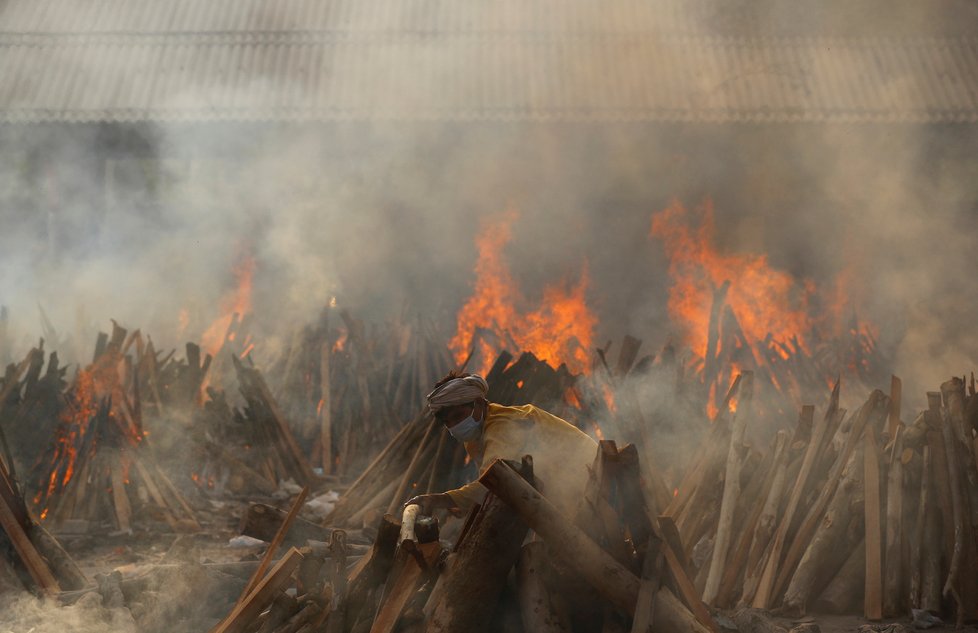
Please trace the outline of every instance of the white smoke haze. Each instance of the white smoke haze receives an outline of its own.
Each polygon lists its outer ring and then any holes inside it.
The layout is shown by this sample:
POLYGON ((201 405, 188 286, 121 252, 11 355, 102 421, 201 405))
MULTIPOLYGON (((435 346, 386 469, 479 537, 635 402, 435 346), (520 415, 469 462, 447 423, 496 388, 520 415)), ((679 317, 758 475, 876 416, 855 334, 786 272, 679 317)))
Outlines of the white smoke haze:
MULTIPOLYGON (((501 63, 536 86, 558 81, 569 100, 584 107, 602 103, 620 84, 645 86, 644 54, 622 45, 611 60, 593 42, 616 35, 607 2, 576 1, 577 23, 562 2, 474 3, 466 20, 439 3, 406 2, 375 15, 366 8, 346 14, 333 35, 370 31, 377 42, 343 53, 367 69, 348 103, 362 114, 325 122, 256 122, 0 123, 0 304, 8 308, 7 341, 0 335, 0 363, 18 361, 43 333, 37 305, 50 317, 60 339, 46 342, 66 363, 90 363, 96 335, 113 318, 129 329, 139 328, 166 351, 198 337, 222 313, 221 300, 238 284, 233 270, 246 258, 254 258, 253 317, 257 360, 267 361, 333 297, 368 321, 382 321, 405 309, 434 318, 446 342, 455 329, 455 314, 470 293, 480 220, 510 208, 520 212, 504 258, 525 295, 536 301, 544 287, 563 279, 576 280, 586 260, 590 278, 588 301, 598 318, 597 345, 631 334, 646 341, 641 354, 657 353, 667 341, 682 347, 682 327, 667 314, 668 262, 660 242, 649 237, 650 218, 677 198, 689 209, 710 198, 716 207, 718 249, 768 254, 772 266, 826 286, 851 270, 852 309, 879 328, 881 344, 904 382, 904 418, 949 376, 972 371, 978 359, 978 279, 974 269, 978 235, 978 130, 974 123, 690 122, 521 118, 521 103, 508 120, 458 116, 399 117, 392 111, 429 108, 432 85, 459 84, 457 101, 484 88, 487 101, 505 101, 506 87, 479 85, 482 57, 457 54, 465 42, 498 31, 535 33, 559 52, 542 59, 540 48, 512 46, 501 63), (398 60, 383 44, 399 30, 428 42, 421 55, 398 60)), ((978 19, 968 2, 791 2, 770 0, 690 3, 687 10, 664 2, 614 1, 623 14, 648 16, 625 29, 638 41, 655 32, 707 33, 731 37, 829 34, 835 37, 975 37, 978 19)), ((94 592, 68 609, 21 595, 0 603, 0 633, 136 632, 136 623, 125 609, 105 609, 94 592)), ((175 91, 153 107, 161 110, 233 93, 242 111, 257 110, 272 94, 300 106, 314 102, 315 81, 255 69, 246 87, 213 82, 175 91)), ((701 421, 674 401, 672 381, 658 375, 637 389, 644 415, 659 428, 654 454, 665 459, 695 450, 701 421)), ((757 90, 765 75, 791 72, 790 60, 768 59, 743 77, 718 76, 715 68, 688 78, 689 92, 676 97, 718 105, 739 91, 757 90)), ((49 59, 51 70, 78 76, 79 91, 126 67, 128 59, 65 54, 49 59)), ((288 3, 265 2, 251 18, 255 32, 295 29, 288 3)), ((91 3, 57 3, 49 30, 63 32, 90 21, 91 3)), ((898 104, 920 89, 899 78, 867 74, 866 81, 885 84, 888 101, 898 104)), ((843 384, 845 405, 853 412, 874 386, 843 384)), ((687 41, 680 38, 659 41, 661 60, 686 53, 687 41)), ((24 0, 0 1, 0 42, 11 16, 24 0)), ((850 62, 841 51, 827 62, 844 69, 850 62)), ((172 588, 175 595, 200 590, 196 586, 172 588)))
POLYGON ((44 600, 25 594, 0 598, 0 630, 4 633, 103 633, 107 631, 114 633, 135 633, 139 630, 128 609, 120 608, 109 609, 102 606, 100 594, 92 593, 82 597, 73 605, 65 607, 55 602, 44 600))
MULTIPOLYGON (((828 285, 844 270, 854 270, 852 309, 877 325, 908 398, 918 398, 950 374, 970 371, 978 350, 973 324, 978 307, 972 252, 977 235, 973 124, 852 123, 718 123, 413 120, 365 117, 324 123, 151 122, 123 124, 7 124, 0 128, 0 302, 10 310, 8 360, 19 358, 39 335, 38 303, 73 346, 64 360, 82 362, 110 317, 152 335, 164 349, 197 337, 221 311, 221 298, 235 286, 234 267, 244 256, 255 258, 253 304, 259 360, 333 297, 375 321, 404 308, 434 316, 446 337, 454 330, 454 314, 469 293, 475 256, 473 241, 482 217, 513 207, 521 214, 505 258, 527 295, 557 280, 577 276, 585 260, 591 276, 589 302, 599 318, 598 342, 636 334, 654 348, 681 335, 664 308, 669 281, 661 245, 648 237, 649 218, 676 197, 690 208, 710 197, 716 206, 720 249, 768 253, 772 265, 828 285), (181 309, 191 318, 185 331, 178 326, 181 309)), ((974 20, 964 3, 919 4, 839 3, 698 3, 683 14, 666 2, 626 30, 760 36, 820 32, 842 37, 974 35, 974 20)), ((350 106, 382 113, 400 106, 430 107, 429 81, 454 82, 474 71, 471 60, 453 54, 457 39, 440 11, 406 3, 400 10, 375 16, 366 10, 348 15, 341 29, 382 35, 409 26, 450 31, 423 49, 424 68, 380 54, 372 60, 392 79, 374 84, 365 76, 350 106)), ((580 3, 575 24, 549 3, 475 9, 463 32, 536 31, 555 37, 573 32, 621 29, 601 4, 580 3)), ((621 46, 618 59, 585 58, 571 47, 544 70, 581 104, 598 104, 614 86, 606 71, 610 67, 640 86, 642 57, 621 46)), ((255 69, 240 109, 267 103, 269 93, 301 106, 314 100, 308 80, 255 69)), ((751 77, 724 77, 704 68, 692 94, 712 104, 753 85, 751 77)), ((127 60, 67 55, 52 60, 93 81, 127 60)), ((261 4, 253 30, 270 32, 295 26, 286 6, 261 4)), ((885 78, 885 96, 895 104, 912 97, 917 87, 900 77, 885 78)), ((539 72, 533 49, 512 49, 505 60, 515 71, 539 72)), ((153 106, 163 110, 201 100, 193 88, 181 88, 153 106)), ((55 32, 87 20, 85 5, 74 5, 78 15, 59 13, 55 32)), ((664 39, 662 57, 684 47, 682 39, 664 39)), ((197 88, 216 99, 225 88, 217 82, 197 88)), ((779 71, 779 59, 757 67, 758 76, 779 71)))

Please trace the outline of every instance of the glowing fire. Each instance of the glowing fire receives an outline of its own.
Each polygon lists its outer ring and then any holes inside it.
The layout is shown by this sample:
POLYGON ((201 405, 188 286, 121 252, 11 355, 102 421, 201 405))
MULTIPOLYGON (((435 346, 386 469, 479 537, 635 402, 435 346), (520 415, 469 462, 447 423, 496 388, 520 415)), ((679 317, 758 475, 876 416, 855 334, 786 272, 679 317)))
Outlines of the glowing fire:
POLYGON ((518 216, 516 212, 510 211, 483 223, 476 240, 478 255, 475 267, 476 280, 473 293, 458 313, 456 334, 449 344, 459 365, 473 352, 469 370, 485 374, 501 350, 506 349, 514 353, 529 351, 555 368, 564 362, 572 372, 585 372, 589 367, 589 355, 596 319, 588 307, 585 298, 589 282, 586 261, 577 284, 558 283, 545 288, 540 306, 522 313, 519 308, 527 304, 503 259, 503 250, 512 238, 514 224, 518 216))
POLYGON ((224 295, 220 302, 221 315, 206 329, 201 338, 201 346, 204 351, 214 356, 223 346, 225 337, 235 315, 242 316, 250 312, 252 308, 252 284, 255 267, 255 261, 253 257, 246 255, 241 257, 233 269, 233 273, 236 280, 236 287, 224 295))
POLYGON ((683 329, 686 342, 700 358, 706 356, 709 320, 714 290, 726 281, 732 282, 726 300, 749 343, 763 340, 770 334, 774 341, 788 341, 795 337, 804 347, 813 324, 808 305, 814 293, 814 285, 809 281, 799 282, 789 273, 772 268, 765 255, 747 254, 723 254, 716 249, 713 205, 708 201, 694 213, 690 213, 676 200, 667 208, 652 217, 651 236, 661 239, 669 260, 669 272, 673 283, 669 291, 668 306, 670 315, 683 329), (690 219, 698 220, 698 226, 690 226, 690 219))
POLYGON ((335 342, 332 348, 332 352, 336 353, 344 351, 348 337, 348 332, 345 328, 341 328, 339 336, 335 342))

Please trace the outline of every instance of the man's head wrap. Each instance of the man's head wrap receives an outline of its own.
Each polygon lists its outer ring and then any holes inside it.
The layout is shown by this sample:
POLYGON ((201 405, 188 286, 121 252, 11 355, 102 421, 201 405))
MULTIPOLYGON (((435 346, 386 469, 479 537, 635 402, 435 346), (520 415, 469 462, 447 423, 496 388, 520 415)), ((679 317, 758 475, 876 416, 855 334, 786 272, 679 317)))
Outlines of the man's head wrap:
POLYGON ((454 378, 436 388, 425 397, 432 413, 436 414, 444 408, 473 402, 481 398, 485 398, 488 392, 488 384, 483 377, 476 375, 471 375, 463 377, 454 378))

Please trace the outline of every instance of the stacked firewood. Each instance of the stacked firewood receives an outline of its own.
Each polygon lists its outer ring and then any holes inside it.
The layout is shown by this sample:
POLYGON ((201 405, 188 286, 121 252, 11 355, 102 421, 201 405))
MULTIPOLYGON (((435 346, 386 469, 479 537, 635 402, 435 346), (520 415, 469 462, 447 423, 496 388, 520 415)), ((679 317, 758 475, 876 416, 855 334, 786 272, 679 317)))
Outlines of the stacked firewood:
MULTIPOLYGON (((675 526, 667 517, 658 517, 647 501, 634 446, 618 449, 613 442, 601 442, 577 517, 565 517, 534 488, 531 455, 520 463, 495 461, 479 479, 491 492, 471 512, 453 546, 439 541, 438 521, 419 515, 419 506, 404 507, 400 521, 388 513, 380 520, 375 543, 355 567, 342 574, 346 560, 341 530, 333 530, 328 547, 311 542, 306 550, 291 549, 239 602, 214 632, 287 631, 316 631, 388 633, 410 631, 466 633, 497 630, 566 631, 583 626, 587 630, 627 630, 664 632, 717 630, 715 622, 695 593, 675 526), (283 597, 282 590, 295 585, 298 599, 283 597), (516 586, 508 581, 515 568, 516 586), (531 528, 537 537, 526 541, 531 528)), ((288 530, 295 505, 273 537, 270 551, 288 530)))
POLYGON ((770 332, 761 340, 752 340, 744 333, 737 315, 725 300, 731 284, 727 281, 715 290, 707 329, 707 346, 703 358, 694 358, 688 363, 687 378, 698 384, 701 391, 698 397, 707 401, 710 408, 715 408, 738 371, 750 371, 754 374, 755 410, 755 426, 768 430, 778 427, 779 421, 792 414, 801 404, 823 396, 827 382, 837 376, 845 376, 848 383, 856 385, 878 384, 886 378, 890 364, 868 325, 860 323, 854 313, 844 331, 837 335, 810 335, 807 347, 799 339, 800 333, 785 340, 777 340, 770 332))
POLYGON ((191 432, 196 441, 195 449, 199 454, 193 478, 203 490, 211 491, 219 496, 226 494, 269 494, 275 491, 281 482, 289 480, 300 485, 310 485, 319 480, 293 434, 293 425, 286 418, 278 401, 272 394, 261 371, 252 364, 250 357, 242 361, 235 356, 229 356, 236 373, 239 391, 245 403, 242 409, 233 409, 227 402, 224 392, 210 387, 206 388, 209 398, 194 415, 191 432))
POLYGON ((978 454, 975 437, 978 426, 978 403, 972 383, 966 396, 964 380, 953 379, 943 384, 940 392, 928 393, 929 408, 908 425, 901 420, 901 382, 894 376, 889 396, 877 390, 851 415, 839 406, 839 383, 835 385, 823 416, 816 423, 814 407, 804 406, 793 432, 780 431, 765 453, 744 442, 746 426, 753 421, 754 376, 747 371, 737 378, 713 424, 700 457, 691 463, 665 513, 675 520, 694 569, 696 587, 705 602, 718 607, 751 606, 796 615, 812 611, 863 612, 867 618, 898 617, 919 609, 955 617, 959 622, 978 616, 978 562, 975 536, 978 532, 978 454))
POLYGON ((297 329, 288 347, 278 360, 270 364, 268 373, 272 390, 283 404, 283 413, 292 422, 298 442, 306 448, 312 463, 321 466, 325 474, 351 475, 360 472, 383 447, 421 407, 423 397, 433 382, 448 372, 454 365, 444 344, 436 334, 432 323, 420 317, 412 319, 403 315, 381 324, 370 324, 354 316, 349 310, 325 308, 316 322, 297 329))
MULTIPOLYGON (((193 512, 181 493, 157 464, 144 428, 141 384, 145 379, 152 382, 157 360, 151 345, 144 346, 138 330, 131 334, 114 323, 113 335, 100 334, 92 364, 77 372, 72 382, 63 393, 58 387, 63 374, 53 353, 46 379, 53 383, 45 393, 56 423, 47 449, 34 464, 29 478, 35 511, 57 529, 71 521, 74 529, 91 529, 108 522, 110 529, 130 532, 136 519, 157 520, 179 530, 199 528, 193 512), (135 357, 128 352, 136 349, 135 357)), ((27 378, 22 393, 32 394, 31 371, 42 352, 36 350, 29 357, 27 378)), ((15 392, 20 391, 15 369, 8 383, 15 392)), ((25 421, 15 417, 10 424, 17 430, 25 421)), ((21 399, 21 410, 32 411, 38 407, 22 409, 31 399, 21 399)), ((157 407, 162 406, 162 400, 156 398, 157 407)))
MULTIPOLYGON (((8 459, 0 454, 0 551, 5 554, 0 556, 0 591, 7 588, 28 589, 36 593, 51 596, 61 591, 81 589, 87 582, 85 576, 55 538, 33 520, 25 502, 20 488, 15 481, 8 459)), ((2 431, 0 431, 0 444, 6 445, 2 431)))

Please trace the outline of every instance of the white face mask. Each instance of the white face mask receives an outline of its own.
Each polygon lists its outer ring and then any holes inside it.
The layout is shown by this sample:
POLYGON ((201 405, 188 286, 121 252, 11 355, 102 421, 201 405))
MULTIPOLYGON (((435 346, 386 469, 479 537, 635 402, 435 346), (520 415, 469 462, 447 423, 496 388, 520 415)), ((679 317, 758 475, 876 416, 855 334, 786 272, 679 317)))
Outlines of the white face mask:
POLYGON ((463 442, 468 442, 476 440, 481 436, 482 428, 482 422, 474 419, 475 407, 473 403, 473 411, 468 417, 448 429, 449 433, 457 440, 463 442))

